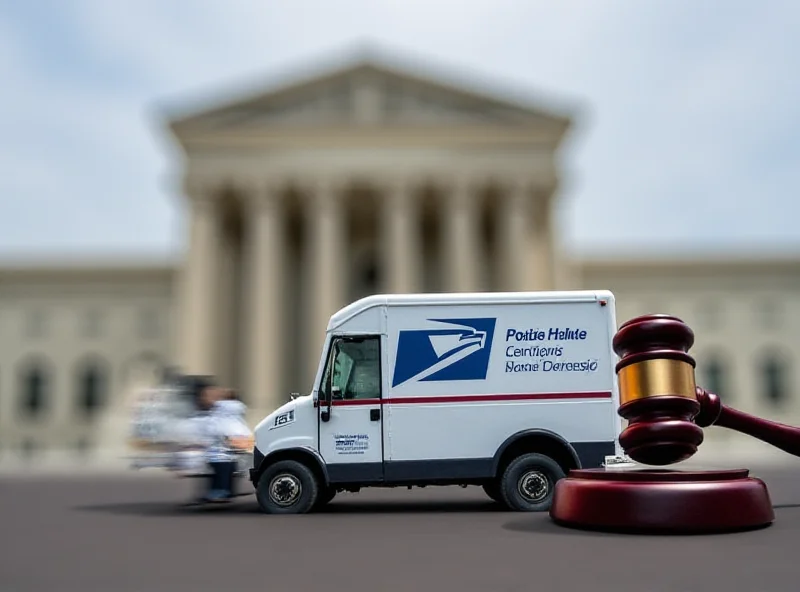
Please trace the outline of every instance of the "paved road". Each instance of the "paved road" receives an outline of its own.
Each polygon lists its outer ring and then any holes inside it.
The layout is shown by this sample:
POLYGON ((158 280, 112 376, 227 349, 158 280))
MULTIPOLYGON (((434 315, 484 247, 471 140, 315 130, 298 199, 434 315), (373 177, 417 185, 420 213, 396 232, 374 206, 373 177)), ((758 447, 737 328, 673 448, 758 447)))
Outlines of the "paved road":
POLYGON ((514 514, 498 510, 477 488, 378 491, 341 495, 324 513, 304 516, 268 516, 259 513, 252 496, 227 507, 191 511, 178 506, 189 493, 185 482, 137 477, 60 480, 38 478, 0 480, 0 591, 79 592, 295 590, 299 592, 325 591, 415 592, 447 590, 492 592, 554 590, 630 590, 638 592, 713 590, 760 592, 800 590, 798 548, 800 529, 800 465, 796 471, 753 471, 770 485, 778 521, 768 529, 743 534, 685 537, 648 537, 583 533, 554 526, 546 515, 514 514))

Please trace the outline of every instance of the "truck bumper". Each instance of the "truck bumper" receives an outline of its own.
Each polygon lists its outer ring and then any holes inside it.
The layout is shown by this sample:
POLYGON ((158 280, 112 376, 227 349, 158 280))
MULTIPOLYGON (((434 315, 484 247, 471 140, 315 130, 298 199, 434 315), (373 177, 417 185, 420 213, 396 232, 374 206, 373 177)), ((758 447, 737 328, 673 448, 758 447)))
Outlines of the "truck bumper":
POLYGON ((256 485, 259 475, 259 469, 262 462, 264 458, 264 454, 257 448, 259 447, 254 446, 252 456, 252 464, 250 468, 248 473, 249 479, 254 486, 256 485))

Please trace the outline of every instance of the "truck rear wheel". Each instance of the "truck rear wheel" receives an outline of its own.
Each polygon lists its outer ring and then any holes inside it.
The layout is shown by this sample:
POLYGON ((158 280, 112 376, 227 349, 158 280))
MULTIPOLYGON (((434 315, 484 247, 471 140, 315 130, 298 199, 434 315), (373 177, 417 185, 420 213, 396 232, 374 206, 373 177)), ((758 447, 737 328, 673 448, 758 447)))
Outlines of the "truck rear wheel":
POLYGON ((276 463, 266 468, 260 477, 256 489, 256 496, 260 507, 265 513, 276 514, 303 514, 311 511, 316 504, 319 496, 319 485, 315 476, 311 470, 301 463, 291 460, 284 460, 276 463))
POLYGON ((500 493, 504 502, 510 510, 530 512, 544 512, 550 509, 556 482, 565 476, 565 472, 558 463, 544 455, 535 453, 523 454, 511 462, 502 475, 500 487, 500 493))

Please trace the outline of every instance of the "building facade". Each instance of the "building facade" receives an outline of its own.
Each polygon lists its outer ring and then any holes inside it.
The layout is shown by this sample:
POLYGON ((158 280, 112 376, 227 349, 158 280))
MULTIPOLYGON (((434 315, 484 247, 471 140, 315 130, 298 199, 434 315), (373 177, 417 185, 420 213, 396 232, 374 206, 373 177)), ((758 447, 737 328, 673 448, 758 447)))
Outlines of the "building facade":
POLYGON ((695 342, 691 352, 697 363, 696 375, 698 383, 717 393, 728 403, 740 410, 773 420, 800 424, 800 403, 796 369, 800 354, 800 340, 797 336, 800 325, 800 261, 794 258, 757 259, 741 257, 729 260, 714 258, 695 260, 595 260, 581 263, 581 284, 588 287, 603 286, 614 291, 618 299, 617 315, 620 322, 638 315, 654 312, 665 312, 679 317, 694 330, 695 342))
POLYGON ((174 340, 170 326, 174 315, 173 266, 121 262, 117 265, 7 265, 0 269, 0 463, 41 459, 64 452, 77 458, 90 457, 104 439, 108 420, 123 416, 126 404, 139 389, 159 378, 162 368, 170 362, 174 340))
POLYGON ((565 258, 555 227, 561 171, 558 152, 570 127, 570 117, 533 106, 522 106, 371 63, 358 64, 171 121, 169 127, 185 156, 176 175, 182 180, 186 251, 180 262, 113 266, 24 266, 0 268, 0 454, 32 459, 53 449, 86 456, 123 438, 126 404, 139 387, 155 380, 163 367, 176 365, 186 372, 212 374, 242 392, 254 422, 287 399, 291 392, 307 392, 317 368, 327 320, 335 310, 364 295, 381 292, 408 292, 608 288, 617 294, 619 320, 652 311, 676 313, 697 329, 698 376, 740 409, 790 422, 800 419, 793 368, 800 351, 797 329, 800 319, 800 260, 646 261, 575 261, 565 258))
POLYGON ((510 104, 368 64, 359 65, 174 121, 170 126, 186 157, 179 175, 184 181, 188 225, 186 262, 177 289, 180 317, 176 352, 180 366, 191 372, 210 372, 241 390, 259 412, 273 407, 290 390, 305 390, 315 372, 329 315, 352 300, 375 292, 459 291, 553 289, 559 246, 549 231, 551 206, 558 187, 557 149, 569 128, 568 118, 510 104))

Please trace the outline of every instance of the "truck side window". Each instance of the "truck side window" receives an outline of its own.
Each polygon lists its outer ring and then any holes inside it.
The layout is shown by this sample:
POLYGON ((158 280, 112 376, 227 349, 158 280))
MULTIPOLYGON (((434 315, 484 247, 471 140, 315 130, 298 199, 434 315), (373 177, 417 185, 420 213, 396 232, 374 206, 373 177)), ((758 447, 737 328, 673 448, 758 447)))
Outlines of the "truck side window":
POLYGON ((361 338, 354 340, 343 340, 339 342, 339 351, 333 363, 332 385, 340 388, 343 399, 369 399, 381 397, 380 366, 380 345, 379 336, 361 338))

